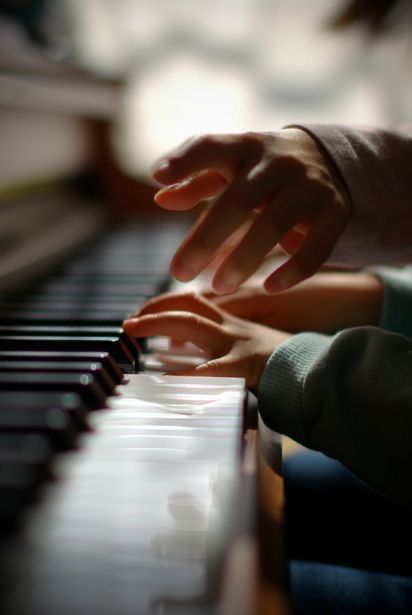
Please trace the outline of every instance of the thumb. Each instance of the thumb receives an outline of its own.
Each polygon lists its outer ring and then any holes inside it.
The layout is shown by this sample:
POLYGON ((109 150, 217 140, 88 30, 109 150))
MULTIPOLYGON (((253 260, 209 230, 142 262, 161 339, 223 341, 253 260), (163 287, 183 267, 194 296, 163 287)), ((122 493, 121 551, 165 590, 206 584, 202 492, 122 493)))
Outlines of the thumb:
POLYGON ((238 371, 233 364, 221 358, 219 359, 212 359, 195 367, 177 371, 174 371, 167 375, 185 376, 220 377, 239 377, 238 371))

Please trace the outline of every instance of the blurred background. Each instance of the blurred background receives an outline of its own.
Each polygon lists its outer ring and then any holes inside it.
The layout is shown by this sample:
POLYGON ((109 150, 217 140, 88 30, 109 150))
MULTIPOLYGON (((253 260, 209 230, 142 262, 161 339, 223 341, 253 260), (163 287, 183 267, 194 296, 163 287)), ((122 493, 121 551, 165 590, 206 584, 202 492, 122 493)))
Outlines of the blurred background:
POLYGON ((81 132, 75 122, 62 123, 61 113, 80 106, 84 114, 111 118, 110 141, 120 168, 135 177, 146 180, 152 164, 157 158, 189 136, 206 132, 233 132, 278 129, 288 123, 309 122, 338 122, 377 125, 394 125, 408 120, 411 96, 411 41, 409 24, 384 32, 376 39, 357 26, 339 32, 328 25, 345 4, 343 0, 143 0, 2 0, 0 16, 0 103, 2 110, 0 125, 3 145, 0 149, 0 182, 2 186, 20 181, 21 170, 16 172, 14 158, 31 158, 28 143, 36 143, 27 174, 38 174, 43 163, 46 174, 57 174, 68 166, 73 169, 82 164, 81 132), (48 67, 71 66, 109 86, 89 93, 85 83, 77 101, 75 80, 69 88, 60 82, 60 91, 42 97, 29 89, 16 88, 15 74, 10 74, 11 65, 27 77, 43 61, 48 67), (59 111, 52 122, 44 123, 44 109, 53 106, 59 111), (12 123, 16 107, 20 107, 17 122, 12 123), (43 146, 46 135, 50 143, 47 148, 43 146), (37 121, 29 121, 34 112, 37 121))

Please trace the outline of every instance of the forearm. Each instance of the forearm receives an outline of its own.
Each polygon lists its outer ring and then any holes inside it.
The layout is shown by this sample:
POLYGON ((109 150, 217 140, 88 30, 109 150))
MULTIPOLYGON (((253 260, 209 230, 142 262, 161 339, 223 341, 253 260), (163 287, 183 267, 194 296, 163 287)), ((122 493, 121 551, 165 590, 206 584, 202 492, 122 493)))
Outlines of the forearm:
POLYGON ((404 337, 367 327, 361 327, 342 332, 333 337, 310 333, 296 335, 277 349, 269 361, 260 383, 259 402, 262 418, 271 428, 290 436, 306 446, 319 450, 339 460, 372 487, 399 501, 412 505, 412 449, 410 439, 412 432, 412 388, 409 384, 412 371, 412 342, 404 337))
POLYGON ((332 333, 345 328, 364 325, 370 325, 377 326, 380 322, 383 299, 383 285, 378 276, 367 272, 351 273, 341 273, 324 272, 316 275, 284 293, 274 297, 272 312, 265 317, 264 324, 283 330, 294 332, 303 331, 313 331, 325 333, 332 333))

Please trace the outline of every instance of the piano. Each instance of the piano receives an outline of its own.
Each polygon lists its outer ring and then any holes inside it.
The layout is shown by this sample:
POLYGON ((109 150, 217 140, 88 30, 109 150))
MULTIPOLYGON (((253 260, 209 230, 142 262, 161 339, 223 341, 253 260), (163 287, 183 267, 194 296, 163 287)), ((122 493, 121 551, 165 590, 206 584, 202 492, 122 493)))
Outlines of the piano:
MULTIPOLYGON (((287 576, 282 551, 283 493, 279 438, 260 423, 254 404, 241 379, 166 376, 149 343, 127 337, 121 323, 151 297, 169 288, 168 263, 184 232, 185 222, 152 218, 143 212, 128 220, 102 205, 104 194, 66 180, 0 195, 1 248, 0 262, 0 612, 6 615, 36 615, 243 614, 290 613, 287 595, 287 576)), ((0 71, 2 90, 15 78, 30 88, 36 75, 13 70, 0 71)), ((94 120, 83 127, 95 144, 103 138, 109 121, 94 120)), ((123 178, 117 168, 108 169, 105 157, 103 167, 106 180, 123 178)), ((0 116, 11 112, 7 96, 0 97, 0 116)))

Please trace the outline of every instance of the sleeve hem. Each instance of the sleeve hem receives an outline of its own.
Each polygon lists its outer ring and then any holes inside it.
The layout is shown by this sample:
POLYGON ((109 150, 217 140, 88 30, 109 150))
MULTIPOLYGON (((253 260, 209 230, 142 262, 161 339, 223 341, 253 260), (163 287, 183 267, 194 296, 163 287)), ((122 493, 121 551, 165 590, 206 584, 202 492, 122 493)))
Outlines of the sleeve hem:
POLYGON ((302 333, 294 336, 280 346, 270 357, 261 379, 259 387, 259 411, 262 419, 268 427, 290 437, 304 445, 308 445, 305 427, 303 392, 306 376, 313 364, 330 343, 330 337, 315 333, 302 333))

